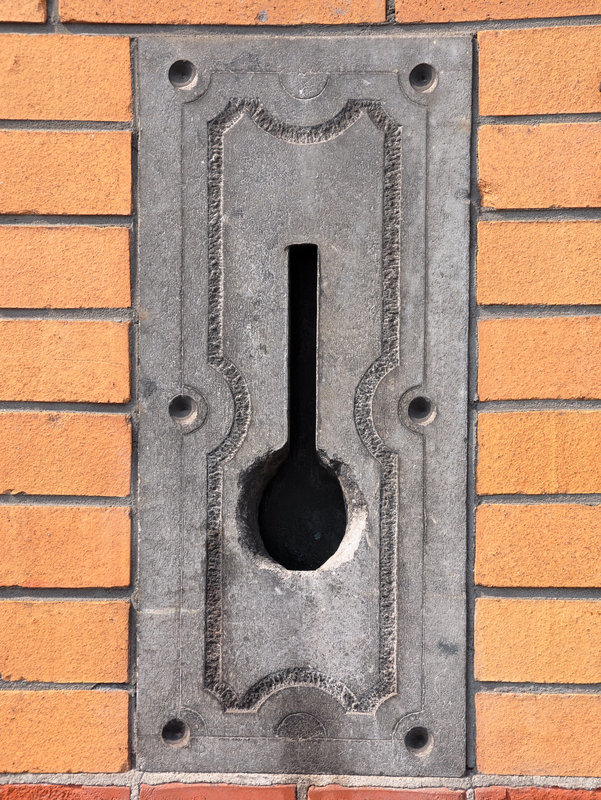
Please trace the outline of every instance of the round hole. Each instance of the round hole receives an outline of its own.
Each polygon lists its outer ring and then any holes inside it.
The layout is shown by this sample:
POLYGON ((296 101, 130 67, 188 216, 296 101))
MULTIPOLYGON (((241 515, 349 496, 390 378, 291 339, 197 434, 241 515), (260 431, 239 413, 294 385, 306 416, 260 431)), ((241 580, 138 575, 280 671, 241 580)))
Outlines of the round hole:
POLYGON ((421 424, 425 424, 433 419, 434 409, 432 402, 429 398, 422 396, 416 396, 410 402, 407 409, 409 417, 412 421, 421 424))
POLYGON ((197 78, 197 72, 196 68, 192 62, 185 60, 178 60, 172 64, 169 70, 169 79, 172 85, 177 88, 182 88, 191 84, 197 78))
POLYGON ((180 746, 186 744, 189 738, 189 729, 186 723, 182 720, 178 718, 171 719, 163 726, 161 735, 163 740, 166 744, 180 746))
POLYGON ((431 742, 431 737, 428 729, 422 726, 417 726, 410 729, 405 735, 404 740, 406 748, 411 751, 416 753, 423 752, 431 742))
POLYGON ((409 77, 409 81, 414 90, 420 92, 425 92, 435 87, 437 75, 435 70, 430 64, 422 63, 414 67, 411 72, 409 77))
POLYGON ((184 394, 175 396, 170 402, 168 410, 172 419, 180 421, 188 420, 196 411, 196 402, 190 395, 184 394))

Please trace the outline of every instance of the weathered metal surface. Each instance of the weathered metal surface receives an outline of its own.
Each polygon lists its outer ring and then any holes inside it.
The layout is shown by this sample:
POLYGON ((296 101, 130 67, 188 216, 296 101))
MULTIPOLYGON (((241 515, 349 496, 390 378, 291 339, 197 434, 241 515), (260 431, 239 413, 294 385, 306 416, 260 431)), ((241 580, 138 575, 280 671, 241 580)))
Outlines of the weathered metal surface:
POLYGON ((407 38, 397 35, 279 35, 142 38, 139 44, 140 125, 140 338, 138 678, 137 717, 138 754, 143 769, 456 776, 465 770, 464 630, 469 170, 471 43, 467 38, 407 38), (305 243, 317 244, 319 255, 316 447, 320 460, 340 482, 346 507, 346 532, 337 551, 317 570, 287 570, 268 555, 257 526, 261 494, 286 450, 288 434, 288 246, 305 243), (198 403, 200 419, 188 417, 172 399, 182 393, 198 403), (423 69, 409 76, 418 64, 432 64, 437 75, 429 87, 423 69), (167 729, 171 743, 160 735, 167 721, 183 721, 167 729))

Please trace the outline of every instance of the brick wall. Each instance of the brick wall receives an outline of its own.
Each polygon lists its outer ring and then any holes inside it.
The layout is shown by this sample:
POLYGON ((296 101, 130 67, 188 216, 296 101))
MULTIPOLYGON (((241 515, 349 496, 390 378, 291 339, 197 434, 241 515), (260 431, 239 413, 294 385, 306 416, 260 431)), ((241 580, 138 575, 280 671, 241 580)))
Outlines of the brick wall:
MULTIPOLYGON (((0 161, 2 165, 0 247, 0 371, 2 375, 0 427, 3 446, 0 452, 0 583, 7 588, 0 597, 0 769, 4 773, 117 772, 128 768, 129 637, 131 433, 130 342, 131 107, 130 46, 127 38, 37 34, 0 34, 1 100, 0 161)), ((41 2, 14 1, 0 7, 4 19, 44 23, 46 10, 41 2)))
POLYGON ((599 725, 599 696, 591 685, 599 683, 596 639, 601 607, 594 592, 599 580, 590 574, 597 548, 595 495, 601 486, 599 467, 601 419, 595 402, 601 395, 596 375, 599 338, 598 300, 587 290, 586 281, 598 286, 599 250, 589 253, 600 228, 595 210, 601 203, 599 121, 592 115, 601 110, 599 26, 479 31, 479 81, 478 182, 481 206, 477 231, 478 441, 475 581, 476 589, 474 631, 476 696, 477 764, 479 772, 542 775, 600 775, 601 755, 593 730, 599 725))
MULTIPOLYGON (((598 800, 601 775, 601 604, 598 593, 601 582, 601 358, 601 0, 396 0, 396 8, 382 0, 48 0, 1 0, 0 11, 0 493, 0 769, 6 776, 0 800, 127 800, 130 793, 145 800, 304 800, 306 793, 313 800, 461 800, 474 791, 477 800, 598 800), (469 762, 464 779, 378 779, 378 789, 331 786, 328 779, 246 777, 238 788, 195 781, 193 786, 170 785, 180 776, 142 776, 137 770, 129 716, 135 670, 130 643, 131 551, 132 422, 135 430, 135 298, 134 219, 136 131, 132 78, 138 30, 184 31, 187 25, 369 25, 390 29, 472 33, 477 54, 473 172, 474 270, 472 384, 475 461, 469 548, 474 557, 469 634, 475 644, 468 701, 469 762)), ((366 782, 336 776, 345 784, 366 782)))

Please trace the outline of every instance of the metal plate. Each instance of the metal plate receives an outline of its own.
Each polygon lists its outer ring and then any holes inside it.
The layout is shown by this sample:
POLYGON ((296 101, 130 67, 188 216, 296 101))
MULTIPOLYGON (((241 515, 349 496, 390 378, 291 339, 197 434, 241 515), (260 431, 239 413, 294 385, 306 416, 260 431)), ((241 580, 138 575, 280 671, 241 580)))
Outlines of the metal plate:
POLYGON ((143 770, 460 776, 465 768, 464 610, 471 41, 467 38, 407 38, 397 35, 222 35, 139 39, 140 147, 139 540, 137 750, 143 770), (268 556, 257 532, 257 474, 287 442, 287 246, 306 242, 318 244, 320 259, 316 445, 322 457, 336 468, 346 501, 347 529, 338 551, 316 571, 287 570, 268 556), (183 392, 198 406, 198 416, 170 419, 170 400, 183 392), (186 85, 170 83, 170 66, 183 59, 197 70, 186 85), (408 410, 413 397, 429 397, 436 412, 413 420, 408 410), (426 88, 409 79, 414 66, 432 64, 436 77, 426 88), (183 738, 166 743, 160 733, 171 718, 187 725, 183 738))

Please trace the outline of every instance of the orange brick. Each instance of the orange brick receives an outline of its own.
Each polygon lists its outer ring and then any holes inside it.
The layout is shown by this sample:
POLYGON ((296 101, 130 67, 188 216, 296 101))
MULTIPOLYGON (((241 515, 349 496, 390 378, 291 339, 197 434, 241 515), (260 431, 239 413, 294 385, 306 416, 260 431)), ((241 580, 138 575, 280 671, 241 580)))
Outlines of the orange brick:
POLYGON ((480 413, 478 423, 478 450, 477 491, 483 495, 524 493, 529 494, 594 493, 601 491, 601 411, 595 410, 578 411, 549 411, 480 413))
POLYGON ((346 787, 334 784, 326 786, 310 786, 308 793, 308 800, 465 800, 466 795, 464 791, 456 791, 443 788, 409 789, 351 787, 346 787))
POLYGON ((130 490, 131 432, 129 419, 124 415, 114 414, 33 412, 0 412, 0 441, 4 444, 0 450, 0 494, 11 494, 127 496, 130 490))
POLYGON ((601 207, 601 171, 595 167, 601 159, 601 123, 556 123, 536 125, 485 125, 480 128, 479 143, 479 182, 482 206, 490 208, 505 209, 567 207, 601 207))
POLYGON ((191 784, 172 783, 155 786, 141 784, 140 791, 140 800, 296 800, 296 787, 292 785, 248 786, 238 786, 227 784, 191 784))
POLYGON ((46 131, 0 130, 0 161, 3 165, 2 183, 0 187, 0 214, 105 214, 126 215, 131 213, 131 137, 127 131, 46 131))
POLYGON ((565 317, 561 318, 514 318, 481 320, 478 325, 479 347, 478 391, 480 400, 555 398, 565 399, 601 397, 601 362, 598 356, 601 345, 601 317, 565 317))
POLYGON ((0 401, 33 401, 122 403, 130 400, 129 373, 129 323, 97 321, 11 319, 0 321, 0 371, 3 377, 0 387, 0 401))
POLYGON ((46 0, 3 0, 0 6, 0 21, 5 22, 46 22, 46 0))
POLYGON ((487 31, 479 33, 479 110, 481 115, 512 115, 601 112, 601 27, 587 26, 581 27, 535 28, 523 30, 487 31))
POLYGON ((0 119, 125 121, 131 119, 131 85, 129 41, 126 37, 51 35, 12 35, 0 35, 0 78, 2 85, 0 96, 0 119))
POLYGON ((5 681, 35 681, 65 683, 75 682, 88 683, 119 683, 128 681, 128 634, 129 604, 124 601, 51 601, 1 600, 0 605, 0 674, 5 681))
POLYGON ((128 586, 130 581, 130 543, 131 533, 130 510, 124 507, 0 505, 0 585, 5 586, 78 588, 128 586))
POLYGON ((478 302, 483 305, 492 304, 542 305, 601 304, 601 221, 546 221, 526 222, 487 221, 478 223, 477 290, 478 302))
POLYGON ((562 789, 558 787, 512 787, 490 786, 475 789, 475 800, 601 800, 601 789, 562 789))
POLYGON ((0 800, 129 800, 130 794, 129 786, 86 786, 51 784, 13 784, 0 786, 0 800))
POLYGON ((128 713, 129 697, 126 691, 63 690, 37 691, 18 691, 8 690, 0 692, 0 771, 8 773, 120 772, 129 768, 128 746, 128 713))
POLYGON ((60 0, 60 17, 63 22, 77 22, 145 24, 164 24, 267 25, 338 24, 373 23, 384 22, 386 18, 385 0, 342 0, 336 3, 329 0, 241 0, 235 3, 225 3, 221 0, 183 0, 179 2, 172 0, 131 0, 125 4, 111 0, 60 0))
POLYGON ((481 693, 476 695, 477 753, 477 766, 481 773, 502 774, 572 776, 601 776, 601 695, 581 694, 549 694, 481 693))
POLYGON ((506 587, 601 587, 601 560, 597 557, 601 547, 601 506, 570 504, 529 505, 483 504, 476 509, 476 549, 475 580, 480 585, 506 587))
POLYGON ((491 681, 549 683, 596 683, 601 681, 601 601, 516 598, 479 598, 476 603, 474 639, 475 659, 474 669, 476 680, 491 681))
POLYGON ((73 226, 6 225, 0 227, 0 308, 100 308, 109 307, 122 308, 131 306, 130 287, 130 237, 128 228, 73 226))
POLYGON ((398 22, 441 22, 498 19, 516 19, 564 17, 570 17, 582 15, 595 15, 601 13, 601 0, 527 0, 447 0, 443 3, 439 0, 398 0, 396 7, 396 17, 398 22))

